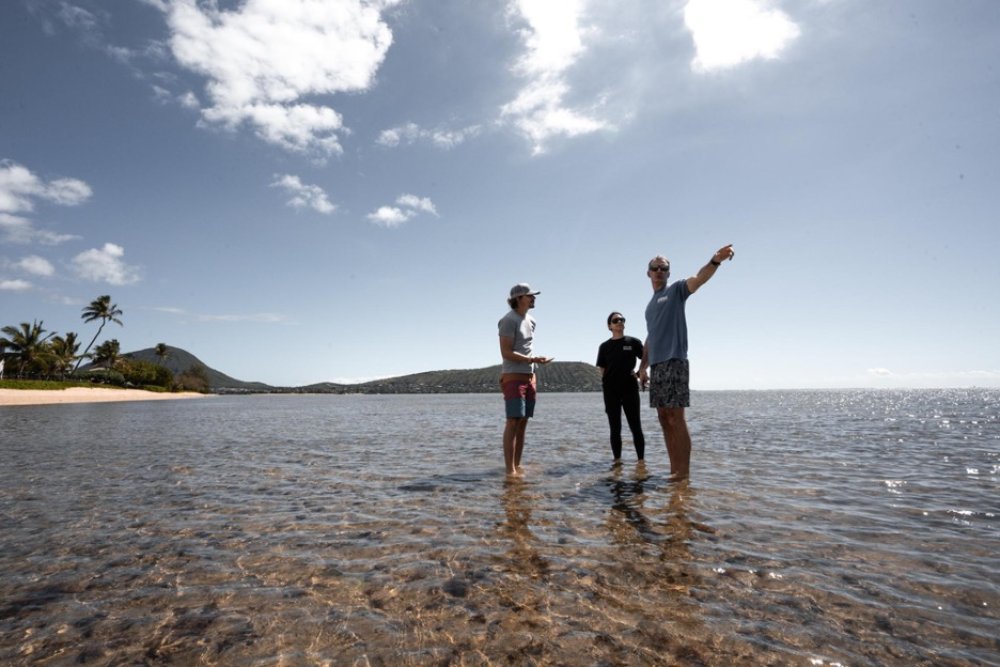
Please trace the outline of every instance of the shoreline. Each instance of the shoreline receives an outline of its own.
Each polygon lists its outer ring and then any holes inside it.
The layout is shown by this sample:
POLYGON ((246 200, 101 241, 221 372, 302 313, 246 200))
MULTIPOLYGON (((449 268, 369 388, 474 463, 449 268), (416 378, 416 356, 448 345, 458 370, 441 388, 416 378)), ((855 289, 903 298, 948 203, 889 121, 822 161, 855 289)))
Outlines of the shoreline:
POLYGON ((0 407, 12 406, 114 402, 164 400, 178 400, 200 398, 204 398, 208 395, 194 392, 164 393, 135 389, 123 389, 104 387, 70 387, 65 389, 42 390, 38 389, 0 389, 0 407))

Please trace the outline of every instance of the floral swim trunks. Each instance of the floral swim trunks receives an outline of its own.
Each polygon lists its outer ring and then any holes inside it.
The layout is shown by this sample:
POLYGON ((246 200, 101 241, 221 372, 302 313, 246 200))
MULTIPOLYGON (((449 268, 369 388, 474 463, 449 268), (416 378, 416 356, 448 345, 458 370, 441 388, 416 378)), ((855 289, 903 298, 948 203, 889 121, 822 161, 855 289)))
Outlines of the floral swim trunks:
POLYGON ((505 411, 507 419, 519 419, 532 418, 536 402, 537 391, 534 375, 527 375, 527 377, 512 379, 506 377, 501 380, 501 386, 505 404, 505 411))
POLYGON ((689 364, 687 359, 672 359, 653 365, 650 370, 650 384, 649 388, 650 408, 682 408, 690 406, 689 372, 689 364))

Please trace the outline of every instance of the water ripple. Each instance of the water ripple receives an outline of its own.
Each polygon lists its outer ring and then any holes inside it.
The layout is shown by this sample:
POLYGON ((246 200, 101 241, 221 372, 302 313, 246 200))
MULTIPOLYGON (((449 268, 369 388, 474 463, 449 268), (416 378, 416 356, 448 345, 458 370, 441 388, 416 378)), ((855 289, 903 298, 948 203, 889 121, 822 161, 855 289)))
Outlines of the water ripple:
POLYGON ((665 457, 652 413, 643 414, 649 461, 612 467, 599 395, 543 395, 529 433, 524 482, 505 483, 500 458, 501 405, 497 396, 231 397, 200 401, 0 409, 0 662, 13 665, 106 664, 349 665, 632 664, 1000 665, 999 507, 1000 391, 952 390, 943 392, 698 392, 689 415, 695 446, 695 478, 681 485, 667 482, 665 457))

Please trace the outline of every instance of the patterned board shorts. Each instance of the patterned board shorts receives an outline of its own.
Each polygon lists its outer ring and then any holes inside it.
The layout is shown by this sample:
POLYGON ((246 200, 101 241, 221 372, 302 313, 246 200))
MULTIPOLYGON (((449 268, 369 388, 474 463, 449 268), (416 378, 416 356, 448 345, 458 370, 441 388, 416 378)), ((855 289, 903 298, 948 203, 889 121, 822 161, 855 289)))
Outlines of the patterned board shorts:
POLYGON ((649 391, 650 407, 655 408, 682 408, 690 406, 689 372, 689 364, 687 359, 672 359, 651 366, 649 391))
POLYGON ((536 401, 536 388, 535 379, 530 380, 509 380, 502 383, 502 390, 505 403, 505 414, 508 419, 521 419, 533 417, 536 401))

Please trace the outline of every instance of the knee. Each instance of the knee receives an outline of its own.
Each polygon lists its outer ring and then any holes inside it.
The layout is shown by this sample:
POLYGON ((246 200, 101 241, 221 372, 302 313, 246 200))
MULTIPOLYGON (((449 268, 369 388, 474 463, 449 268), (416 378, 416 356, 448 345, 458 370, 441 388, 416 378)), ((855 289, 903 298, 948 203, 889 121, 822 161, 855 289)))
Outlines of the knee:
POLYGON ((673 429, 683 424, 684 418, 683 413, 675 410, 667 409, 659 411, 658 415, 661 426, 666 429, 673 429))

